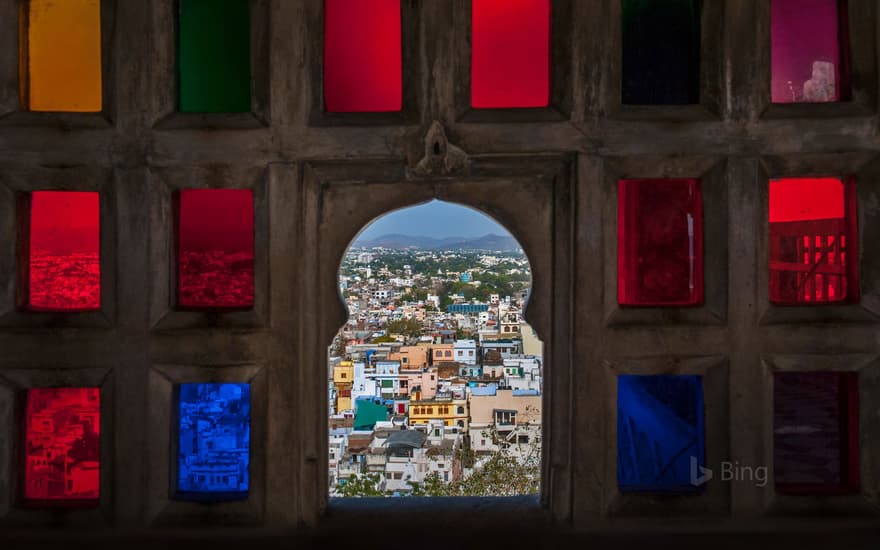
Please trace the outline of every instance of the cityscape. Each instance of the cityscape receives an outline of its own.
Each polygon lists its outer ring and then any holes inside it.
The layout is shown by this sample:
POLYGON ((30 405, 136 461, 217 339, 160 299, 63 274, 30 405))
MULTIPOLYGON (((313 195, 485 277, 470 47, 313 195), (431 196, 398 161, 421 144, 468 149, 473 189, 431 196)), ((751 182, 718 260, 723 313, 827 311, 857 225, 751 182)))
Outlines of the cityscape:
POLYGON ((349 311, 349 320, 336 336, 329 351, 328 376, 329 408, 329 487, 330 497, 385 496, 506 496, 537 493, 540 487, 543 345, 522 316, 532 279, 527 258, 512 237, 489 234, 482 237, 436 239, 395 234, 357 240, 346 254, 340 269, 339 288, 349 311))
POLYGON ((24 495, 26 499, 41 501, 97 500, 100 492, 100 388, 32 388, 27 391, 26 418, 26 459, 24 495))
POLYGON ((37 251, 30 256, 29 307, 36 310, 93 310, 100 307, 100 259, 98 253, 76 252, 59 254, 43 251, 37 251))
POLYGON ((246 496, 249 486, 250 426, 250 385, 245 383, 185 383, 179 385, 178 450, 178 462, 177 489, 184 493, 238 493, 246 496))
POLYGON ((176 194, 177 214, 177 231, 178 305, 183 308, 230 309, 246 309, 254 305, 254 204, 252 191, 247 189, 183 189, 176 194))
POLYGON ((181 251, 179 262, 179 293, 178 302, 182 307, 235 308, 246 308, 253 305, 254 289, 254 258, 252 252, 213 250, 207 251, 181 251))
POLYGON ((27 305, 31 310, 73 311, 96 310, 101 307, 100 229, 99 198, 98 192, 58 191, 36 191, 30 194, 30 208, 28 213, 30 231, 27 237, 29 285, 27 305))

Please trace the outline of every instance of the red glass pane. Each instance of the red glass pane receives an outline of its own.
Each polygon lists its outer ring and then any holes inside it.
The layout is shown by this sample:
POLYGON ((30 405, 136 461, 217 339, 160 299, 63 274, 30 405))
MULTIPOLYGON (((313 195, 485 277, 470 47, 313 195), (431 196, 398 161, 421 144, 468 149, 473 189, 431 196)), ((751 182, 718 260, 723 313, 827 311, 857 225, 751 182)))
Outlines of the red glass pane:
POLYGON ((472 74, 471 105, 476 108, 522 108, 545 107, 549 104, 550 17, 551 13, 550 0, 472 0, 472 74))
POLYGON ((847 72, 842 69, 840 29, 846 26, 841 24, 840 13, 838 0, 771 0, 771 45, 772 57, 771 64, 772 86, 771 95, 773 103, 802 103, 835 102, 840 100, 842 89, 846 87, 847 72))
POLYGON ((619 180, 618 195, 618 300, 620 305, 643 306, 659 306, 670 305, 683 306, 700 305, 703 301, 703 251, 702 204, 699 179, 670 179, 660 180, 619 180))
POLYGON ((400 111, 402 107, 402 62, 400 0, 324 0, 324 95, 325 107, 328 112, 377 112, 400 111))
POLYGON ((852 302, 858 299, 857 268, 857 245, 854 183, 839 178, 825 177, 821 178, 790 178, 771 180, 769 194, 769 295, 771 303, 782 305, 793 305, 817 303, 852 302))
POLYGON ((859 483, 858 400, 857 374, 853 372, 779 372, 774 374, 774 476, 777 492, 793 494, 858 493, 859 483))
POLYGON ((178 198, 178 305, 184 308, 209 309, 248 308, 253 306, 254 298, 254 211, 252 190, 242 189, 201 189, 180 191, 178 198))
POLYGON ((100 309, 100 245, 99 196, 97 192, 50 191, 38 191, 31 194, 28 255, 28 296, 27 305, 29 309, 47 311, 72 311, 95 310, 100 309))
POLYGON ((100 494, 100 388, 38 388, 27 390, 25 439, 24 498, 33 501, 45 501, 56 504, 68 504, 72 501, 97 501, 100 494))

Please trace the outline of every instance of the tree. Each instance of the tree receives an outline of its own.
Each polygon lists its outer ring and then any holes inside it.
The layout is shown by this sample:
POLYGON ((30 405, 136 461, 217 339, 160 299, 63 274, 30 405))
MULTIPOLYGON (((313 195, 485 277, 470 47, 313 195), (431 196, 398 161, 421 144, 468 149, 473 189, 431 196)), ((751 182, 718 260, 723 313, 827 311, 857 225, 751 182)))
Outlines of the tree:
POLYGON ((441 479, 437 472, 432 472, 425 477, 424 481, 420 483, 411 481, 406 482, 411 486, 411 491, 407 494, 410 496, 443 496, 447 493, 445 489, 446 485, 441 479))
POLYGON ((385 492, 380 489, 381 478, 379 474, 365 474, 359 475, 355 474, 339 487, 339 493, 344 497, 374 497, 385 496, 385 492))
MULTIPOLYGON (((455 460, 467 468, 475 468, 468 476, 445 484, 436 472, 429 474, 422 483, 408 482, 412 489, 411 496, 509 496, 538 493, 540 488, 541 460, 541 447, 536 437, 532 439, 526 451, 519 456, 514 455, 509 449, 507 440, 499 434, 494 427, 484 432, 498 446, 498 450, 488 455, 479 456, 471 449, 463 448, 455 451, 455 460)), ((524 415, 529 416, 528 407, 524 415)))
POLYGON ((396 339, 386 334, 372 339, 372 343, 387 343, 396 342, 396 339))
POLYGON ((540 486, 540 460, 535 460, 533 456, 523 462, 508 451, 502 448, 465 478, 451 483, 446 486, 445 491, 447 496, 509 496, 538 493, 540 486))
POLYGON ((416 338, 422 335, 423 329, 422 323, 414 319, 400 319, 402 320, 392 321, 387 324, 386 328, 387 334, 400 334, 410 338, 416 338))
POLYGON ((345 354, 345 350, 346 346, 344 341, 342 337, 337 336, 334 340, 332 348, 331 355, 335 357, 341 357, 345 354))

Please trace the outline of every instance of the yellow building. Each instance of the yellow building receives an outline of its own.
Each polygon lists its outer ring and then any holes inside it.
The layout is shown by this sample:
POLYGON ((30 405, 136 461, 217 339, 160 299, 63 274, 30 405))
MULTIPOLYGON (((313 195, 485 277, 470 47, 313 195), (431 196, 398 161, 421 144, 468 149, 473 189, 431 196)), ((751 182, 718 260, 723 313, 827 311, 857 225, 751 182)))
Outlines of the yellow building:
POLYGON ((443 422, 445 426, 455 426, 467 430, 469 422, 468 403, 466 399, 453 399, 449 397, 439 397, 431 399, 422 399, 421 392, 413 391, 409 405, 409 425, 424 425, 433 420, 438 420, 443 422))
POLYGON ((350 396, 350 390, 343 390, 337 393, 337 400, 336 411, 339 412, 339 411, 352 410, 352 400, 350 396), (348 392, 348 396, 339 395, 343 392, 348 392))
POLYGON ((352 384, 354 377, 354 366, 352 361, 342 361, 334 367, 333 374, 333 379, 334 385, 343 384, 352 384))
POLYGON ((342 361, 333 368, 333 382, 336 393, 336 404, 335 409, 336 413, 347 410, 351 410, 353 406, 351 395, 351 390, 353 386, 354 374, 354 364, 350 361, 342 361))

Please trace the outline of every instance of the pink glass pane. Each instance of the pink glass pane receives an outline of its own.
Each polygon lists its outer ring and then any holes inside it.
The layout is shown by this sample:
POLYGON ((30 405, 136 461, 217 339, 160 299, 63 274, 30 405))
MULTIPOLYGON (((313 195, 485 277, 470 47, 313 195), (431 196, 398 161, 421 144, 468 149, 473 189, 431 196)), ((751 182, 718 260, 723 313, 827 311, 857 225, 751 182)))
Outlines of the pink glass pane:
POLYGON ((853 301, 857 296, 857 244, 855 210, 851 205, 854 198, 854 184, 839 178, 826 177, 822 178, 787 178, 771 180, 769 192, 769 295, 771 303, 782 305, 845 302, 853 301))
POLYGON ((254 207, 252 191, 244 189, 201 189, 180 191, 179 197, 178 244, 178 289, 179 305, 184 308, 205 309, 237 309, 253 307, 254 297, 254 207))
POLYGON ((702 204, 699 179, 643 180, 620 180, 618 192, 618 301, 621 305, 644 306, 662 306, 667 305, 687 306, 703 304, 703 251, 702 204))
POLYGON ((846 76, 841 70, 838 0, 771 0, 771 22, 772 76, 771 91, 773 103, 815 103, 840 101, 842 81, 846 76))
POLYGON ((472 78, 471 105, 476 108, 519 108, 546 107, 549 103, 550 13, 550 0, 472 0, 472 78))
POLYGON ((100 309, 99 196, 97 192, 51 191, 39 191, 31 193, 29 247, 29 276, 28 309, 50 311, 76 311, 95 310, 100 309))
POLYGON ((402 107, 402 65, 400 0, 325 0, 324 25, 324 93, 325 107, 328 112, 377 112, 400 111, 402 107))

